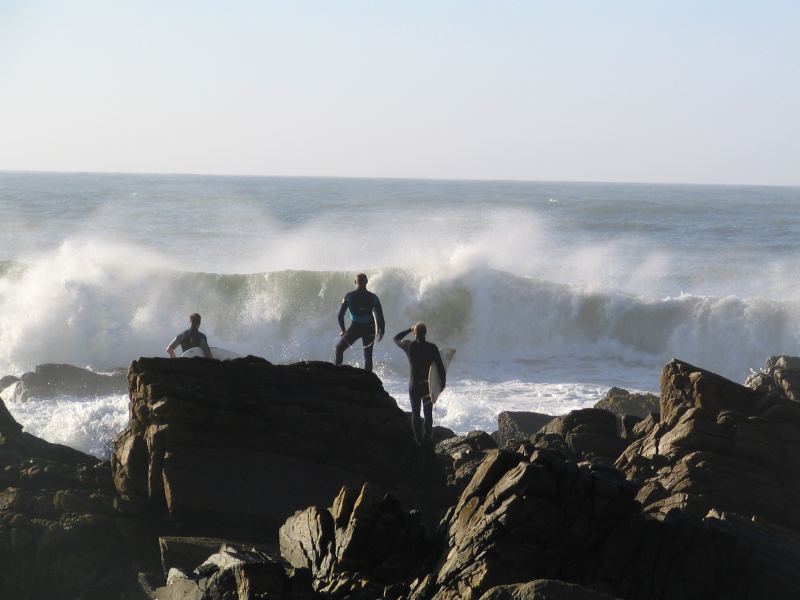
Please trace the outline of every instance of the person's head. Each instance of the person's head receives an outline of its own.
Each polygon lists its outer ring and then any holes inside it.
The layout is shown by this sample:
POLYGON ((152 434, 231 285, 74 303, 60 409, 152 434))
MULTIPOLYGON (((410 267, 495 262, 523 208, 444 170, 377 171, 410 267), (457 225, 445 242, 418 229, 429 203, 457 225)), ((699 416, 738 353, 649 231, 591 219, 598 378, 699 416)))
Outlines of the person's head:
POLYGON ((368 280, 367 275, 363 273, 360 273, 355 276, 355 283, 359 288, 363 288, 366 287, 368 280))
POLYGON ((413 327, 413 331, 417 338, 424 339, 426 335, 427 330, 426 325, 422 322, 417 322, 413 327))
POLYGON ((201 318, 200 314, 196 313, 192 313, 189 317, 190 324, 192 328, 196 329, 200 327, 201 318))

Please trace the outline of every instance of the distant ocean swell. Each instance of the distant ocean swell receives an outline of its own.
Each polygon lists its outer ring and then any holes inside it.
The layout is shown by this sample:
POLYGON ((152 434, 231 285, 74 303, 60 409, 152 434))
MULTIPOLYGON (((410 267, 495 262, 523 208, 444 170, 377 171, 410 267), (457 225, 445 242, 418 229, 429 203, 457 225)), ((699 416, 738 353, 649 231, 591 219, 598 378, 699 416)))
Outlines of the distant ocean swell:
MULTIPOLYGON (((473 378, 501 367, 508 376, 514 376, 512 364, 517 361, 521 370, 527 360, 582 357, 657 367, 674 355, 740 380, 750 368, 760 366, 767 355, 792 350, 798 343, 800 305, 794 301, 682 295, 665 299, 611 292, 517 276, 500 270, 476 267, 453 272, 443 267, 412 271, 401 267, 371 270, 370 288, 381 297, 386 317, 388 337, 417 320, 427 321, 432 341, 459 348, 459 358, 471 364, 473 378)), ((142 267, 99 257, 64 257, 32 264, 0 262, 0 374, 21 372, 43 362, 59 361, 100 369, 124 366, 139 355, 161 355, 168 340, 185 326, 189 312, 199 311, 212 344, 281 362, 308 359, 330 360, 338 331, 335 317, 343 294, 353 286, 351 272, 289 270, 265 273, 221 275, 142 267)), ((393 346, 387 342, 377 347, 376 358, 395 369, 393 346)))

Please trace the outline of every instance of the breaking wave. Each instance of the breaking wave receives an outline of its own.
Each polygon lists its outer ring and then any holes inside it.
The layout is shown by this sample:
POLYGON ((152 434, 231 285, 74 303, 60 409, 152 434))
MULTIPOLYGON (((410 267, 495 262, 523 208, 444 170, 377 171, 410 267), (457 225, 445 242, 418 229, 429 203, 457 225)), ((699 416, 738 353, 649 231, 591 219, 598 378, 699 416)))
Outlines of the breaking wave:
MULTIPOLYGON (((141 251, 65 243, 54 253, 30 263, 0 262, 0 374, 21 372, 43 362, 65 362, 100 369, 124 366, 138 356, 164 355, 163 349, 176 332, 185 328, 189 312, 199 311, 212 344, 282 362, 309 359, 330 360, 337 336, 336 313, 343 294, 352 287, 352 272, 288 270, 243 274, 219 274, 172 270, 142 258, 141 251)), ((530 361, 563 359, 576 365, 583 360, 619 361, 657 369, 674 355, 740 380, 750 368, 763 364, 764 357, 797 347, 799 304, 792 300, 684 295, 661 298, 595 289, 518 275, 483 265, 446 265, 414 269, 389 267, 370 270, 370 288, 380 296, 387 319, 387 337, 420 319, 429 324, 429 338, 442 345, 459 347, 459 357, 480 377, 499 370, 525 370, 530 361)), ((388 342, 377 347, 376 359, 392 368, 393 346, 388 342)))

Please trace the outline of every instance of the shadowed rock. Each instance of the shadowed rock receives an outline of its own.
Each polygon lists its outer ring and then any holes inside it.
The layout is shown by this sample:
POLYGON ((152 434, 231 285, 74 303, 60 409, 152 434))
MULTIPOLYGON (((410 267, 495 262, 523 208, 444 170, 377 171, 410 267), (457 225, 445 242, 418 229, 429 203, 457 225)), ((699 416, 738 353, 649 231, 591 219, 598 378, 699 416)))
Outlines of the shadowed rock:
POLYGON ((747 518, 756 517, 800 531, 800 508, 797 503, 800 492, 800 403, 770 396, 732 382, 717 375, 674 359, 662 372, 661 423, 651 425, 649 433, 629 446, 617 462, 617 466, 626 472, 627 476, 642 485, 638 497, 647 512, 663 516, 675 508, 702 518, 712 509, 737 514, 747 518))
POLYGON ((385 597, 386 586, 393 588, 392 597, 407 598, 408 582, 423 573, 422 568, 429 559, 435 544, 418 519, 393 498, 376 486, 366 485, 359 492, 343 487, 330 510, 312 507, 291 516, 281 528, 279 534, 281 555, 295 568, 308 569, 312 572, 315 590, 325 597, 361 598, 365 599, 385 597))
POLYGON ((429 490, 435 495, 445 484, 435 461, 418 461, 424 450, 414 445, 407 416, 384 390, 376 375, 350 367, 335 367, 328 363, 300 363, 292 365, 273 365, 264 360, 251 357, 229 361, 202 360, 138 359, 130 367, 131 422, 115 441, 113 463, 117 491, 126 496, 145 499, 157 510, 164 510, 195 534, 252 535, 254 528, 275 529, 297 509, 326 502, 345 484, 358 490, 367 480, 393 490, 398 497, 417 500, 429 490))
POLYGON ((66 364, 44 364, 36 367, 34 371, 23 374, 17 383, 10 401, 15 402, 22 402, 34 397, 41 398, 48 398, 61 395, 85 397, 123 394, 127 393, 127 381, 125 375, 121 373, 110 375, 106 375, 95 373, 89 370, 66 364))

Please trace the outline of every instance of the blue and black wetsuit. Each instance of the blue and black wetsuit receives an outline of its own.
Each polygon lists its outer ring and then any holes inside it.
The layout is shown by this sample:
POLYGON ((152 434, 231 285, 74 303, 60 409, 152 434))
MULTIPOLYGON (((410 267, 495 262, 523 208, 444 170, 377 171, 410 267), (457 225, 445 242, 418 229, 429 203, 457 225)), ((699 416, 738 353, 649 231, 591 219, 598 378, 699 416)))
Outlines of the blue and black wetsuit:
POLYGON ((424 440, 430 441, 432 437, 433 419, 429 385, 429 374, 432 364, 436 363, 443 389, 446 384, 446 371, 438 347, 434 344, 421 339, 409 340, 402 339, 413 330, 407 329, 394 336, 394 341, 406 354, 410 363, 409 394, 412 411, 412 429, 415 439, 419 444, 423 439, 420 424, 420 407, 424 414, 424 440))
POLYGON ((191 348, 200 347, 206 353, 210 352, 206 335, 202 333, 197 329, 190 328, 178 334, 169 345, 169 348, 173 349, 180 345, 182 352, 184 352, 191 348))
POLYGON ((354 344, 361 337, 364 350, 364 369, 372 372, 373 364, 372 356, 375 337, 375 323, 377 319, 378 333, 382 336, 385 330, 385 323, 381 305, 377 296, 363 288, 358 288, 345 295, 338 314, 338 321, 341 329, 345 330, 344 321, 345 313, 349 311, 352 322, 336 346, 335 365, 342 365, 344 350, 354 344))

